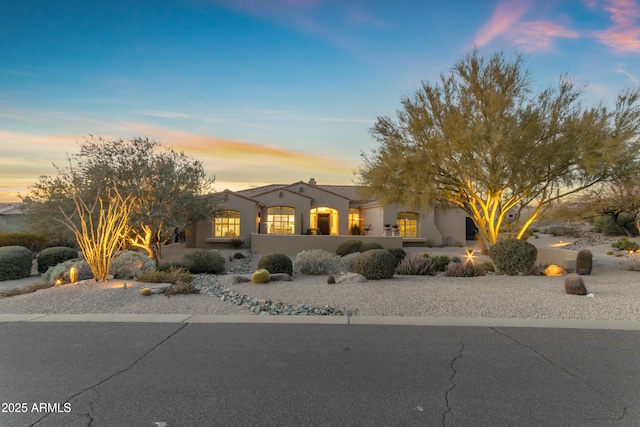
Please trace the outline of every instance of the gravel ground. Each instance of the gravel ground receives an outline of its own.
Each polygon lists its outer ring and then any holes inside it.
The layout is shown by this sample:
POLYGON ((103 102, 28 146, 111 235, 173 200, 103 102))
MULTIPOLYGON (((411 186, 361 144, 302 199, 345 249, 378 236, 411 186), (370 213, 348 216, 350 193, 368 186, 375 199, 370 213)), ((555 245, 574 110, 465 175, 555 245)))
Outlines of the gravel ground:
MULTIPOLYGON (((224 286, 251 297, 294 304, 322 305, 329 304, 339 308, 355 311, 357 315, 492 318, 534 318, 612 320, 640 320, 640 272, 627 271, 604 265, 597 265, 591 276, 584 276, 586 287, 593 297, 565 295, 563 277, 513 276, 486 276, 475 278, 456 278, 421 276, 396 276, 392 279, 353 284, 326 284, 326 276, 297 276, 291 282, 273 282, 263 285, 240 283, 228 286, 231 276, 199 276, 198 281, 218 281, 224 286)), ((125 290, 122 281, 112 281, 100 284, 84 283, 60 286, 38 291, 34 293, 0 299, 0 313, 27 314, 74 313, 199 314, 231 314, 252 315, 245 307, 221 301, 205 292, 199 295, 181 295, 168 297, 163 295, 139 296, 139 290, 149 284, 128 281, 125 290)))

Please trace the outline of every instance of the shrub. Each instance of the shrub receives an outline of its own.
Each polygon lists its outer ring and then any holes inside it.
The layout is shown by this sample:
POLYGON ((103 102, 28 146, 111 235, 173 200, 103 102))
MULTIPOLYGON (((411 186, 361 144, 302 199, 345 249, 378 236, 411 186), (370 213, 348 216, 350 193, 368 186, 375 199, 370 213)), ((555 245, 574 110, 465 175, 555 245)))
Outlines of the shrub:
POLYGON ((450 262, 446 268, 445 272, 445 276, 450 277, 474 277, 481 276, 485 274, 484 270, 483 270, 473 262, 468 262, 464 263, 460 262, 450 262))
POLYGON ((436 266, 432 259, 424 257, 418 254, 408 256, 401 260, 397 266, 396 270, 397 274, 404 275, 434 275, 436 271, 436 266))
POLYGON ((116 254, 112 259, 109 272, 116 279, 131 279, 145 272, 156 270, 156 264, 154 260, 141 253, 133 251, 123 251, 116 254))
POLYGON ((353 253, 362 252, 362 248, 363 244, 361 240, 348 240, 339 244, 335 251, 338 256, 344 256, 353 253))
POLYGON ((167 271, 171 269, 172 268, 176 269, 181 268, 185 270, 187 270, 186 265, 185 267, 184 263, 178 262, 166 262, 168 263, 163 263, 159 265, 156 269, 158 271, 167 271))
POLYGON ((316 275, 333 274, 345 270, 345 264, 342 257, 332 253, 319 249, 313 249, 298 253, 293 260, 293 271, 297 274, 316 275))
POLYGON ((370 250, 379 249, 384 249, 382 245, 376 242, 365 242, 367 243, 363 243, 361 248, 361 252, 365 252, 370 250))
POLYGON ((396 265, 397 265, 406 257, 406 253, 403 248, 391 248, 387 249, 396 259, 396 265))
POLYGON ((528 273, 535 263, 537 256, 537 248, 532 244, 523 240, 513 239, 507 239, 497 243, 490 248, 489 255, 495 266, 496 271, 511 275, 515 275, 519 273, 528 273))
POLYGON ((245 255, 239 252, 236 252, 233 256, 234 259, 244 259, 245 257, 245 255))
POLYGON ((611 216, 607 216, 597 219, 594 224, 594 232, 601 233, 610 236, 623 236, 628 234, 637 235, 638 233, 633 216, 629 214, 623 213, 618 216, 618 221, 623 224, 628 224, 627 226, 621 225, 611 216))
POLYGON ((178 281, 174 284, 173 284, 164 290, 164 294, 167 295, 190 294, 200 294, 200 289, 196 287, 196 286, 189 282, 184 282, 178 281))
POLYGON ((636 254, 630 254, 622 260, 621 260, 619 264, 622 269, 630 271, 640 271, 640 256, 636 254))
POLYGON ((360 252, 355 252, 357 253, 352 253, 344 256, 342 257, 342 261, 344 266, 344 270, 348 272, 353 272, 354 270, 353 268, 355 261, 361 254, 360 252))
POLYGON ((442 272, 446 270, 446 268, 451 261, 450 257, 449 257, 445 255, 440 255, 442 256, 437 256, 432 258, 433 261, 436 267, 436 271, 438 271, 442 272))
POLYGON ((257 265, 258 269, 263 269, 267 270, 271 274, 282 273, 286 273, 293 276, 293 264, 291 259, 287 255, 278 253, 274 253, 263 256, 259 261, 257 265))
POLYGON ((355 260, 354 267, 354 272, 362 275, 369 280, 374 280, 389 279, 393 277, 396 267, 396 259, 391 253, 383 249, 373 249, 363 253, 355 260))
POLYGON ((451 262, 454 263, 460 263, 462 262, 461 258, 457 256, 453 256, 452 258, 451 256, 451 262))
POLYGON ((41 276, 42 280, 47 283, 54 283, 59 279, 61 283, 70 283, 70 269, 73 267, 77 268, 78 274, 77 280, 86 280, 94 277, 93 273, 87 262, 82 259, 71 259, 73 260, 68 260, 51 267, 41 276))
POLYGON ((487 260, 479 264, 479 266, 483 271, 488 272, 493 272, 495 271, 495 267, 492 261, 487 260))
POLYGON ((194 275, 185 269, 173 267, 165 271, 147 271, 142 273, 134 278, 137 282, 154 283, 170 283, 174 284, 178 282, 189 283, 193 282, 194 278, 194 275))
POLYGON ((47 239, 42 235, 30 233, 4 233, 0 235, 0 247, 13 246, 21 246, 25 247, 35 254, 39 252, 47 245, 47 239))
POLYGON ((202 249, 189 252, 183 257, 183 263, 190 272, 196 274, 202 273, 211 274, 222 274, 225 270, 225 259, 216 251, 202 249))
POLYGON ((27 248, 23 246, 5 246, 0 248, 0 280, 9 280, 25 278, 31 276, 33 253, 27 248))
POLYGON ((59 246, 44 249, 37 255, 37 266, 38 272, 42 274, 48 270, 48 268, 56 265, 62 262, 72 259, 78 259, 78 251, 69 247, 59 246))
POLYGON ((576 273, 580 275, 590 275, 592 270, 592 265, 593 259, 591 251, 587 249, 583 249, 578 252, 576 260, 576 273))
POLYGON ((636 242, 628 240, 628 237, 621 237, 617 242, 613 242, 611 246, 618 249, 630 251, 634 251, 640 249, 640 244, 639 246, 636 242))
POLYGON ((252 282, 256 284, 261 284, 268 283, 270 280, 270 274, 268 270, 264 269, 259 269, 254 272, 252 276, 252 282))

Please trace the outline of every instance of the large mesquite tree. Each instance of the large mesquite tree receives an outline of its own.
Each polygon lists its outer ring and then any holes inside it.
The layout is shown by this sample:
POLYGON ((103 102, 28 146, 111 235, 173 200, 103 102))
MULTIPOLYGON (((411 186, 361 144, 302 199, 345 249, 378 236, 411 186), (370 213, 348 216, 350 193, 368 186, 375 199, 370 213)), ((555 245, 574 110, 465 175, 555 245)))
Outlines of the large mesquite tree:
POLYGON ((509 61, 502 52, 485 57, 476 49, 455 64, 449 74, 443 74, 437 83, 424 82, 412 98, 404 98, 396 118, 379 117, 371 131, 379 146, 371 154, 363 153, 364 164, 359 172, 361 182, 383 203, 399 203, 418 208, 441 202, 462 208, 476 223, 480 236, 488 246, 496 243, 500 232, 505 231, 505 220, 510 211, 517 214, 515 222, 508 227, 516 238, 522 237, 528 227, 540 217, 553 201, 605 181, 637 171, 639 167, 640 142, 638 137, 640 126, 639 91, 627 90, 620 94, 614 107, 608 108, 601 104, 589 108, 582 103, 583 88, 576 86, 564 75, 556 87, 537 91, 523 65, 521 55, 509 61))
POLYGON ((212 190, 213 179, 207 178, 202 165, 199 161, 191 159, 183 153, 178 153, 146 138, 137 138, 130 140, 107 140, 97 137, 90 137, 81 143, 79 152, 70 155, 68 168, 58 168, 58 177, 42 176, 23 199, 27 205, 27 219, 33 228, 50 227, 50 218, 60 216, 60 209, 68 212, 74 209, 73 193, 85 200, 94 200, 105 194, 106 189, 115 188, 121 194, 132 199, 129 215, 129 225, 126 244, 145 249, 149 256, 159 262, 162 246, 174 236, 174 230, 211 216, 215 201, 209 195, 212 190))

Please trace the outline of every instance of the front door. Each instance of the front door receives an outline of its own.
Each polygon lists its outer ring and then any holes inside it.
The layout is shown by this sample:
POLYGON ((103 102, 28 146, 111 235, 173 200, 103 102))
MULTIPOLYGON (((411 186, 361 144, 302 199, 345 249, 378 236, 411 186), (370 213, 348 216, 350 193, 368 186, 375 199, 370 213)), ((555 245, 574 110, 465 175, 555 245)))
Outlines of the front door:
POLYGON ((324 235, 330 235, 330 214, 318 214, 318 228, 319 234, 324 235))

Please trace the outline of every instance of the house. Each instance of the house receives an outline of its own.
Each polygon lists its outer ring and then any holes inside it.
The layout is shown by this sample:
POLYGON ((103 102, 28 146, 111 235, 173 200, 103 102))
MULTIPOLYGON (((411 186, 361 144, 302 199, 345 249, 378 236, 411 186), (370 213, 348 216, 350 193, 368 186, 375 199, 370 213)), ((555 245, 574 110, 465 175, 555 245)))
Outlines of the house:
POLYGON ((383 206, 375 200, 366 200, 358 194, 361 187, 354 185, 319 185, 313 178, 306 182, 301 181, 286 185, 274 184, 238 191, 226 190, 220 193, 221 201, 213 219, 192 225, 186 231, 186 243, 187 247, 210 248, 226 246, 233 243, 264 252, 264 244, 274 248, 279 245, 294 246, 309 249, 313 247, 331 249, 344 240, 352 239, 356 236, 361 239, 382 242, 385 247, 397 246, 454 245, 466 241, 466 215, 461 209, 446 207, 433 207, 426 211, 417 212, 399 205, 383 206), (385 230, 384 224, 397 225, 395 229, 385 230))
POLYGON ((21 209, 23 204, 19 203, 0 203, 0 232, 13 232, 17 231, 21 229, 23 224, 23 213, 21 209))

